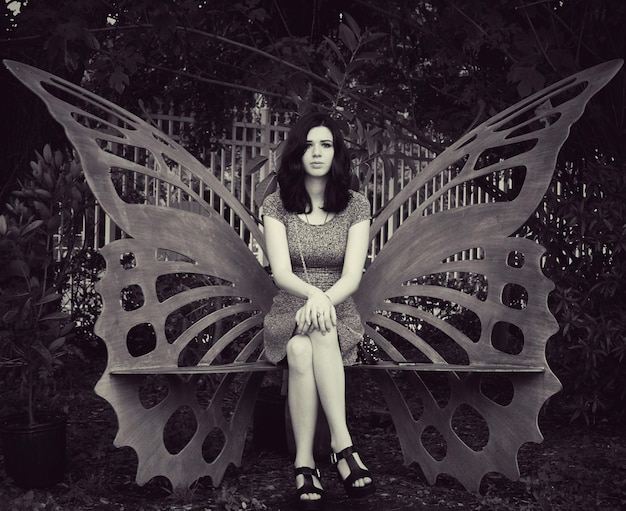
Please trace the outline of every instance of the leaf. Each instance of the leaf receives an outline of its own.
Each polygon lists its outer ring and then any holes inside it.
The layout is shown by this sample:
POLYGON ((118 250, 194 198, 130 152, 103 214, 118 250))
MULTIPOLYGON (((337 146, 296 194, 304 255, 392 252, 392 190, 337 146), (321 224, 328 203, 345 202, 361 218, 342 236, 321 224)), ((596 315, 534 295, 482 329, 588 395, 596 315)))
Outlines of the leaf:
POLYGON ((28 264, 24 261, 19 259, 15 259, 10 261, 5 271, 6 271, 5 275, 9 277, 13 276, 27 278, 30 274, 30 268, 28 264))
POLYGON ((256 186, 255 191, 255 202, 258 207, 261 207, 263 201, 267 196, 276 191, 278 182, 276 172, 271 172, 267 177, 256 186))
POLYGON ((63 162, 63 155, 61 151, 57 150, 54 153, 54 163, 57 168, 59 168, 62 166, 63 162))
POLYGON ((361 30, 359 26, 355 20, 351 15, 346 12, 343 12, 342 15, 346 22, 349 26, 352 31, 357 38, 361 36, 361 30))
POLYGON ((21 233, 22 236, 25 236, 42 225, 45 222, 42 220, 36 220, 31 223, 24 227, 24 228, 21 233))
POLYGON ((9 310, 3 315, 2 320, 3 322, 8 324, 11 323, 17 318, 19 311, 17 308, 14 308, 9 310))
POLYGON ((57 214, 57 215, 52 216, 48 219, 47 226, 47 230, 48 234, 56 234, 58 231, 61 225, 62 219, 61 220, 61 215, 57 214))
POLYGON ((358 42, 357 38, 353 32, 348 26, 344 24, 339 24, 339 36, 343 43, 344 42, 351 52, 355 52, 358 46, 358 42))
POLYGON ((52 214, 50 210, 46 205, 39 201, 33 201, 33 205, 35 209, 39 214, 39 215, 45 219, 46 219, 50 218, 51 214, 52 214))
POLYGON ((52 199, 52 194, 47 190, 40 188, 34 190, 34 194, 38 197, 45 200, 49 200, 52 199))
POLYGON ((315 87, 314 86, 314 90, 323 96, 327 99, 332 102, 334 102, 336 98, 335 95, 321 88, 315 87))
POLYGON ((42 305, 56 301, 61 299, 62 295, 59 293, 51 293, 46 295, 39 300, 35 302, 35 305, 42 305))
POLYGON ((48 349, 43 345, 38 338, 32 345, 32 350, 37 354, 38 354, 41 360, 47 369, 50 370, 52 369, 52 357, 48 349))
POLYGON ((41 175, 41 168, 39 162, 32 161, 31 160, 30 165, 33 175, 35 178, 39 178, 41 175))
POLYGON ((89 30, 85 30, 83 34, 83 37, 88 48, 92 50, 96 50, 96 51, 100 49, 100 45, 98 40, 89 30))
POLYGON ((382 154, 381 158, 383 162, 385 174, 388 177, 397 178, 397 168, 392 159, 388 155, 382 154))
POLYGON ((52 152, 50 144, 46 144, 44 147, 43 153, 43 157, 46 163, 51 164, 53 156, 52 157, 52 152))
POLYGON ((118 66, 114 71, 109 78, 109 84, 116 92, 121 93, 123 92, 125 88, 129 83, 129 79, 128 75, 124 72, 122 68, 118 66))
POLYGON ((73 321, 63 326, 60 332, 60 335, 65 336, 71 332, 75 326, 75 324, 73 321))
POLYGON ((344 75, 335 64, 327 60, 324 61, 324 62, 334 82, 338 85, 342 84, 345 77, 344 75))
POLYGON ((244 170, 244 176, 248 176, 260 170, 263 166, 269 159, 266 155, 258 155, 247 161, 244 170))
POLYGON ((5 236, 7 233, 8 226, 7 221, 5 215, 0 215, 0 235, 5 236))
POLYGON ((346 68, 346 74, 351 75, 366 64, 366 62, 361 60, 352 60, 354 61, 350 62, 346 68))
POLYGON ((325 41, 327 42, 330 47, 337 56, 341 62, 345 64, 345 61, 340 49, 337 45, 333 40, 326 36, 324 36, 325 41))
POLYGON ((49 346, 49 350, 52 352, 56 351, 64 345, 66 341, 66 337, 62 336, 54 340, 49 346))
POLYGON ((69 314, 65 312, 60 311, 58 312, 51 313, 43 317, 42 317, 40 321, 55 321, 66 320, 70 318, 69 314))
POLYGON ((373 33, 365 35, 362 39, 362 44, 365 45, 377 40, 387 37, 387 33, 383 33, 377 32, 378 33, 373 33))
POLYGON ((361 52, 355 57, 354 62, 371 62, 378 58, 378 54, 374 52, 361 52))

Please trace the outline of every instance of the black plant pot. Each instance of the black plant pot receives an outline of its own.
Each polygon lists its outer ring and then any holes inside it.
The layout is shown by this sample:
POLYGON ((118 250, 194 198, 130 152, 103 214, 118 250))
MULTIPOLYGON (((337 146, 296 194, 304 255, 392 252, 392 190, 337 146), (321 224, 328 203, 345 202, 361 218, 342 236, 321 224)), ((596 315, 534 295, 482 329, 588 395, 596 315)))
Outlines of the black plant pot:
POLYGON ((50 412, 37 412, 36 416, 37 424, 32 426, 28 425, 27 417, 23 414, 7 416, 0 419, 0 435, 4 457, 5 468, 7 475, 13 479, 17 485, 23 488, 43 488, 59 482, 64 478, 66 459, 66 426, 67 418, 65 414, 50 412))
MULTIPOLYGON (((254 409, 253 422, 253 443, 259 450, 268 450, 283 454, 295 455, 295 442, 290 413, 287 404, 287 396, 281 395, 281 388, 277 386, 261 387, 254 409)), ((330 453, 330 434, 324 411, 319 407, 314 442, 314 458, 319 461, 327 459, 330 453)))
POLYGON ((253 415, 253 442, 256 448, 262 450, 267 450, 283 454, 288 452, 285 423, 285 412, 286 396, 281 395, 279 386, 270 386, 268 387, 261 387, 259 394, 255 403, 253 415))

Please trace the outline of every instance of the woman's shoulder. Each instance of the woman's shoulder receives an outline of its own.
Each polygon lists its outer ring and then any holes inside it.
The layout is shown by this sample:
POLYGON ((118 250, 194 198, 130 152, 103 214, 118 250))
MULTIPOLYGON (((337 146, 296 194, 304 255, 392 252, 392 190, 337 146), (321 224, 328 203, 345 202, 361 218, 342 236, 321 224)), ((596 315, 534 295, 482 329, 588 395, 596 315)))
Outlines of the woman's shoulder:
POLYGON ((369 202, 365 195, 358 191, 352 190, 351 188, 350 192, 349 190, 350 194, 349 204, 362 206, 360 205, 368 205, 369 207, 369 202))
POLYGON ((262 204, 263 211, 263 215, 267 215, 281 220, 285 217, 286 211, 281 200, 279 191, 278 190, 266 196, 262 204))
POLYGON ((366 196, 358 191, 350 190, 350 197, 348 203, 348 207, 353 209, 360 210, 365 208, 369 211, 370 207, 370 203, 366 196))
POLYGON ((347 209, 352 217, 353 218, 352 223, 371 218, 371 208, 370 203, 366 197, 361 193, 350 189, 350 198, 348 204, 347 209))
POLYGON ((275 205, 282 204, 282 202, 280 198, 280 194, 278 189, 265 197, 263 201, 263 208, 267 205, 275 205))

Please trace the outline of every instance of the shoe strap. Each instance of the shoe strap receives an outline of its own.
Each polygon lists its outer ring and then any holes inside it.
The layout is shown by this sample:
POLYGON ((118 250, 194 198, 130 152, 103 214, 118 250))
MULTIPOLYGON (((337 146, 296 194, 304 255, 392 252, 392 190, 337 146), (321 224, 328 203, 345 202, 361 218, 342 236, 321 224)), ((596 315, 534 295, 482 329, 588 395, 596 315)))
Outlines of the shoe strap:
POLYGON ((321 496, 324 495, 324 489, 320 488, 315 485, 313 480, 313 476, 317 477, 318 480, 321 484, 321 477, 319 469, 315 468, 305 467, 299 467, 295 469, 295 476, 303 475, 304 481, 303 485, 297 489, 297 494, 299 499, 303 494, 313 493, 317 494, 321 496))
POLYGON ((346 479, 342 479, 345 486, 346 485, 352 485, 356 480, 367 477, 371 477, 371 472, 367 469, 361 468, 354 457, 357 451, 352 445, 337 453, 331 453, 331 461, 335 466, 341 459, 345 459, 348 465, 350 472, 346 479))
POLYGON ((319 470, 320 469, 303 466, 304 467, 299 467, 295 469, 295 475, 311 476, 315 476, 319 480, 321 480, 321 474, 319 470))
POLYGON ((342 459, 346 459, 347 462, 354 453, 358 453, 354 446, 349 446, 344 449, 338 453, 332 452, 330 457, 331 463, 335 465, 342 459))

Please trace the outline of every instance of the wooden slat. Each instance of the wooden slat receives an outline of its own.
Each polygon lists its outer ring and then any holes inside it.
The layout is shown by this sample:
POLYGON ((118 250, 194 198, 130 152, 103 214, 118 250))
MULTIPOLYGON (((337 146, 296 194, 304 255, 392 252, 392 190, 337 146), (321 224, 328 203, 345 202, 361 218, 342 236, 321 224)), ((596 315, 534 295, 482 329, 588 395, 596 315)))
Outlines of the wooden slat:
MULTIPOLYGON (((454 372, 477 373, 543 373, 546 369, 540 366, 493 364, 488 365, 480 364, 470 365, 400 362, 383 361, 373 365, 360 365, 348 366, 348 368, 386 370, 414 371, 423 372, 454 372)), ((220 374, 254 372, 284 369, 284 367, 280 367, 264 361, 244 363, 243 362, 218 365, 199 365, 186 367, 164 366, 119 368, 111 371, 113 375, 167 374, 220 374)))
POLYGON ((258 362, 243 362, 215 365, 217 364, 208 364, 184 367, 170 366, 135 367, 119 368, 109 371, 113 375, 170 374, 215 374, 244 373, 283 369, 266 361, 260 361, 258 362))
POLYGON ((355 365, 349 367, 365 369, 392 370, 427 372, 455 372, 478 373, 542 373, 546 371, 545 367, 524 365, 491 364, 487 365, 482 364, 462 365, 431 363, 395 362, 382 361, 377 364, 369 365, 355 365))

